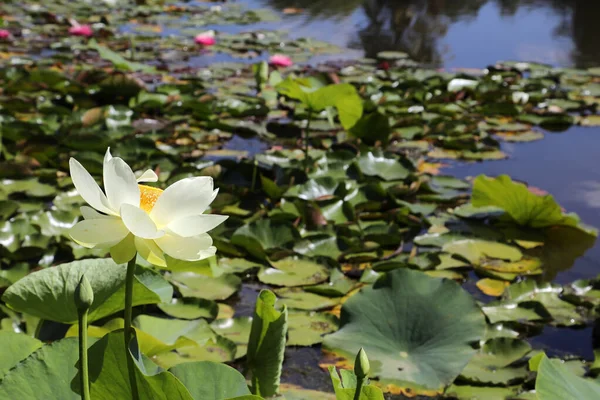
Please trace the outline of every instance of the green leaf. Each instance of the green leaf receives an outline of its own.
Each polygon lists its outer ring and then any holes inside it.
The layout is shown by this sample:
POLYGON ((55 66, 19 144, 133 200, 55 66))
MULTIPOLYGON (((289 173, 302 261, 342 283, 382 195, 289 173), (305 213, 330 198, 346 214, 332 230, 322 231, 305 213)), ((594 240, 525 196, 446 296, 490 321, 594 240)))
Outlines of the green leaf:
POLYGON ((344 129, 348 130, 354 126, 361 117, 363 112, 363 106, 362 101, 355 89, 351 84, 345 83, 330 85, 309 93, 309 107, 316 111, 320 111, 328 107, 336 107, 340 121, 344 129))
POLYGON ((32 337, 25 334, 19 333, 0 331, 0 342, 4 346, 2 354, 0 358, 0 379, 14 366, 33 352, 42 346, 42 342, 32 337))
POLYGON ((312 312, 290 311, 288 317, 288 345, 293 346, 310 346, 323 342, 323 335, 333 332, 337 330, 338 324, 337 318, 331 314, 312 312))
MULTIPOLYGON (((530 192, 524 184, 513 182, 509 176, 503 175, 493 178, 481 175, 474 180, 472 202, 475 207, 495 206, 502 209, 519 225, 539 228, 560 225, 579 227, 579 218, 575 215, 563 213, 560 206, 551 195, 540 196, 530 192)), ((596 237, 597 233, 581 228, 596 237)))
POLYGON ((286 197, 297 197, 304 200, 327 200, 333 198, 336 191, 339 185, 339 181, 331 177, 324 176, 309 180, 305 183, 292 186, 285 194, 286 197))
POLYGON ((540 302, 550 314, 554 320, 556 324, 567 326, 584 324, 586 320, 583 316, 579 314, 577 307, 575 305, 561 299, 563 290, 561 286, 547 282, 539 283, 531 279, 527 279, 510 285, 506 290, 506 299, 510 302, 540 302))
POLYGON ((289 77, 285 80, 277 85, 277 90, 284 95, 300 101, 307 107, 313 111, 319 112, 328 107, 336 107, 341 124, 347 130, 354 126, 361 117, 363 112, 363 106, 362 101, 355 89, 351 84, 345 83, 330 85, 315 90, 306 79, 293 79, 289 77))
POLYGON ((401 180, 405 179, 410 175, 410 171, 395 157, 386 155, 380 150, 375 150, 362 153, 358 160, 358 164, 363 174, 369 176, 377 176, 387 181, 401 180))
POLYGON ((224 274, 215 278, 198 274, 191 272, 175 272, 166 277, 177 287, 183 297, 188 297, 201 298, 211 300, 225 300, 234 294, 241 286, 242 281, 239 277, 233 274, 224 274))
POLYGON ((165 371, 160 371, 154 366, 153 371, 149 371, 150 362, 144 362, 139 349, 137 339, 133 338, 130 344, 130 351, 126 355, 123 349, 123 330, 109 333, 92 345, 88 352, 91 361, 89 367, 90 389, 91 398, 100 399, 127 399, 132 398, 131 386, 127 370, 127 357, 132 357, 134 361, 134 368, 138 391, 140 399, 167 400, 193 400, 192 396, 180 381, 172 373, 165 371))
MULTIPOLYGON (((345 370, 341 370, 341 376, 333 366, 329 366, 329 371, 336 396, 336 400, 355 400, 355 395, 357 382, 356 377, 353 372, 345 370)), ((377 387, 372 385, 362 384, 359 400, 384 400, 383 392, 377 387)))
MULTIPOLYGON (((75 291, 84 272, 90 282, 94 293, 94 301, 89 311, 89 323, 124 309, 126 265, 117 265, 110 259, 91 259, 68 263, 35 272, 21 279, 11 286, 4 294, 2 298, 5 303, 14 310, 30 314, 45 319, 68 324, 75 324, 78 320, 78 316, 74 301, 75 291)), ((158 274, 140 267, 136 271, 136 278, 134 282, 134 306, 146 304, 154 304, 169 301, 172 295, 172 287, 158 274)))
MULTIPOLYGON (((68 338, 60 340, 48 345, 43 346, 13 368, 3 377, 0 383, 0 399, 11 399, 44 400, 52 399, 73 400, 80 400, 80 395, 71 390, 71 382, 76 375, 77 371, 76 367, 78 358, 78 340, 74 338, 68 338)), ((121 334, 119 351, 123 352, 123 339, 121 334)))
POLYGON ((475 353, 471 345, 483 336, 485 328, 485 319, 472 297, 453 281, 428 277, 423 273, 402 268, 386 273, 371 287, 365 288, 350 298, 342 305, 340 330, 325 337, 324 348, 351 361, 362 346, 371 360, 371 375, 382 383, 417 389, 438 390, 453 381, 475 353))
POLYGON ((460 400, 505 400, 508 398, 512 398, 518 391, 520 387, 511 387, 507 388, 499 387, 472 386, 460 385, 454 385, 454 384, 448 388, 445 394, 451 396, 458 398, 460 400))
POLYGON ((192 298, 177 298, 168 303, 162 303, 157 305, 164 313, 172 317, 183 319, 192 320, 200 318, 204 318, 208 320, 213 320, 217 317, 218 311, 218 307, 217 303, 211 300, 192 298))
POLYGON ((245 249, 252 255, 260 259, 266 259, 266 250, 280 248, 287 244, 296 240, 299 236, 297 230, 290 224, 272 221, 268 219, 263 219, 243 226, 235 231, 231 239, 232 243, 245 249))
POLYGON ((262 290, 257 298, 248 345, 247 366, 252 376, 252 391, 256 394, 267 397, 278 395, 286 341, 288 313, 285 305, 278 311, 275 306, 277 299, 273 293, 267 290, 262 290))
POLYGON ((128 71, 139 71, 148 73, 152 73, 157 72, 155 68, 145 64, 129 61, 119 54, 113 51, 108 48, 98 44, 95 39, 91 39, 88 43, 88 47, 95 50, 99 53, 100 57, 104 59, 113 63, 116 68, 121 69, 128 71))
POLYGON ((523 379, 527 376, 528 372, 525 367, 509 367, 509 365, 519 360, 528 354, 531 350, 531 346, 525 341, 519 339, 502 337, 488 340, 466 366, 461 373, 461 377, 469 381, 476 383, 505 384, 510 384, 523 379))
POLYGON ((275 268, 266 268, 261 270, 258 275, 258 278, 261 282, 273 285, 290 287, 295 286, 301 286, 315 284, 325 281, 329 277, 328 268, 312 260, 295 257, 290 257, 271 263, 275 268))
POLYGON ((251 394, 247 386, 244 376, 235 369, 221 363, 206 361, 190 362, 180 364, 168 370, 183 383, 190 393, 194 400, 221 400, 241 396, 245 396, 251 394))
POLYGON ((538 365, 538 373, 535 386, 537 396, 539 400, 571 400, 596 399, 600 398, 600 383, 592 380, 579 377, 562 364, 562 360, 551 360, 544 356, 538 365))
POLYGON ((292 309, 309 310, 318 310, 330 308, 338 304, 340 300, 327 297, 307 292, 299 288, 284 288, 274 290, 280 298, 280 302, 288 307, 292 309))
POLYGON ((497 259, 511 261, 519 261, 523 256, 522 252, 516 247, 497 242, 475 239, 464 239, 450 242, 443 245, 441 249, 445 252, 461 256, 472 264, 477 266, 482 264, 489 259, 497 259))
POLYGON ((387 116, 377 112, 375 112, 370 114, 361 116, 363 117, 351 128, 349 132, 351 137, 360 138, 364 142, 370 145, 374 145, 377 140, 387 144, 391 130, 389 119, 387 116))
POLYGON ((252 317, 236 317, 234 318, 228 318, 218 319, 212 322, 210 326, 217 333, 225 337, 235 343, 237 347, 235 357, 237 359, 242 357, 247 354, 248 341, 252 323, 252 317))

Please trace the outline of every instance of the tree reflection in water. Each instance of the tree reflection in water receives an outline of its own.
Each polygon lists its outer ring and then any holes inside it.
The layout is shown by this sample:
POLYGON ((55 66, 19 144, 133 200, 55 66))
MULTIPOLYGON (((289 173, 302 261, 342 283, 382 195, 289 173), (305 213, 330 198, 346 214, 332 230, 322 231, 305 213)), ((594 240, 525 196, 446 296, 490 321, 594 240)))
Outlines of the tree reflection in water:
POLYGON ((345 17, 361 7, 368 22, 349 43, 349 47, 364 50, 367 57, 374 57, 379 51, 394 50, 406 52, 415 60, 436 66, 442 65, 442 56, 440 42, 447 33, 451 24, 475 18, 482 7, 487 4, 496 4, 502 16, 513 16, 520 10, 530 8, 543 8, 553 12, 560 19, 553 32, 556 37, 570 37, 573 43, 572 64, 581 67, 600 65, 600 45, 596 42, 600 34, 600 1, 596 0, 326 0, 265 0, 270 6, 282 10, 289 7, 304 9, 311 18, 322 18, 335 19, 345 17))

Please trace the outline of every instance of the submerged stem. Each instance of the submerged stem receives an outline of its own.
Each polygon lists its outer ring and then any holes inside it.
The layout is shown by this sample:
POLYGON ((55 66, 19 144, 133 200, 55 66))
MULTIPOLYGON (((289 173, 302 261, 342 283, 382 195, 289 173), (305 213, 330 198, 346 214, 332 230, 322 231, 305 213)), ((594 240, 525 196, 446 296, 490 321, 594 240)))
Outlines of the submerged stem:
POLYGON ((87 332, 88 310, 83 311, 79 310, 79 351, 80 375, 81 395, 83 400, 91 400, 89 388, 88 356, 88 340, 87 332))
POLYGON ((132 393, 132 400, 138 400, 139 398, 135 373, 135 367, 132 356, 129 351, 129 345, 131 338, 132 306, 133 308, 133 285, 134 281, 136 264, 136 257, 134 256, 128 263, 126 277, 125 297, 124 324, 124 349, 126 357, 129 377, 132 393))

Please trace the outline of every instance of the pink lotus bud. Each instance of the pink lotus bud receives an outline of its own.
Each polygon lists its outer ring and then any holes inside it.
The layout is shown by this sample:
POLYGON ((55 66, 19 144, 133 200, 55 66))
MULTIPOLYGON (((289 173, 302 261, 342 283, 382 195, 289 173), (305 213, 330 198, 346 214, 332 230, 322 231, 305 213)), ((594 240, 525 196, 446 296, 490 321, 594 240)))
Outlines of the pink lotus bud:
POLYGON ((8 30, 0 29, 0 39, 6 39, 10 37, 11 35, 9 31, 8 30))
POLYGON ((290 57, 280 54, 275 54, 269 58, 269 64, 276 67, 289 67, 293 65, 293 62, 290 57))
POLYGON ((69 29, 69 33, 74 36, 92 37, 93 33, 93 29, 88 25, 77 25, 79 26, 74 26, 69 29))
POLYGON ((204 46, 211 46, 216 44, 216 41, 214 31, 208 31, 199 34, 195 37, 194 41, 198 44, 204 46))

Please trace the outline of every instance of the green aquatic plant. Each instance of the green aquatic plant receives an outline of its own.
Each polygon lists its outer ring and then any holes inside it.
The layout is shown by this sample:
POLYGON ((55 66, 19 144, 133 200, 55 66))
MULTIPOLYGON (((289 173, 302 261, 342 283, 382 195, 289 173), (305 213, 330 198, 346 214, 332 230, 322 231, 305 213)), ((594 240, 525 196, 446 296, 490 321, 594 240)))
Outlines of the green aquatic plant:
POLYGON ((285 304, 279 311, 275 306, 277 298, 271 291, 262 290, 258 297, 253 316, 248 345, 247 360, 246 368, 251 375, 251 386, 253 393, 265 397, 271 397, 279 394, 280 380, 282 370, 288 324, 288 313, 285 304))
POLYGON ((330 376, 334 389, 337 400, 384 400, 383 393, 381 389, 369 383, 368 375, 370 368, 369 361, 365 351, 361 348, 356 357, 355 364, 353 372, 348 370, 342 369, 338 372, 334 366, 329 367, 330 376))
POLYGON ((327 109, 336 108, 338 115, 341 124, 344 129, 349 130, 358 122, 362 115, 363 111, 363 103, 357 92, 353 85, 346 83, 336 84, 332 84, 320 87, 313 86, 313 81, 303 78, 293 78, 289 77, 278 84, 276 88, 280 94, 299 101, 306 107, 308 113, 307 122, 305 129, 304 141, 305 167, 308 167, 310 126, 313 118, 313 114, 327 109))

